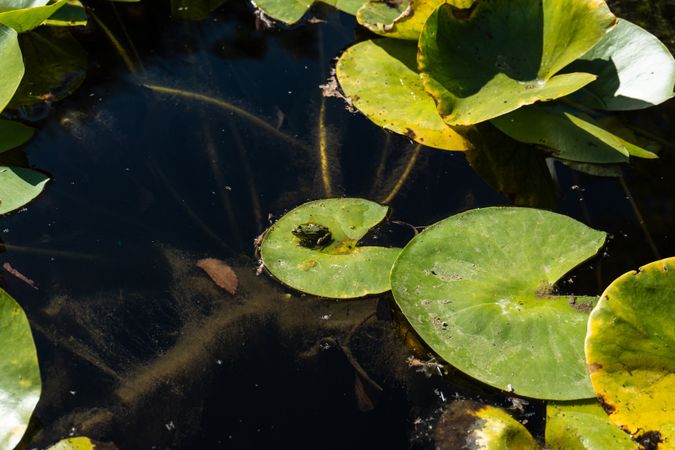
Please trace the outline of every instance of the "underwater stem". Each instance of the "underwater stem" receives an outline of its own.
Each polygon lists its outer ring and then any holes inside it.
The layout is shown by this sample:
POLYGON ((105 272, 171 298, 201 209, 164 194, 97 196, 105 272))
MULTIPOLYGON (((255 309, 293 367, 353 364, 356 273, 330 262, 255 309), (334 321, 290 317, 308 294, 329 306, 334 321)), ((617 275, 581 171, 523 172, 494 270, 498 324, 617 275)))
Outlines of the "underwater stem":
POLYGON ((619 179, 621 185, 632 208, 645 237, 647 242, 656 258, 657 259, 661 259, 660 253, 658 250, 648 229, 645 221, 631 193, 630 192, 624 177, 620 175, 619 179))
POLYGON ((91 9, 88 9, 87 12, 95 21, 100 27, 106 35, 123 60, 125 64, 129 70, 132 74, 137 75, 138 73, 137 67, 130 57, 128 53, 121 44, 119 40, 115 36, 112 32, 94 13, 91 9))
POLYGON ((383 204, 389 204, 393 200, 407 180, 415 164, 421 150, 422 146, 421 144, 417 144, 414 148, 408 162, 399 178, 389 194, 380 202, 383 204))

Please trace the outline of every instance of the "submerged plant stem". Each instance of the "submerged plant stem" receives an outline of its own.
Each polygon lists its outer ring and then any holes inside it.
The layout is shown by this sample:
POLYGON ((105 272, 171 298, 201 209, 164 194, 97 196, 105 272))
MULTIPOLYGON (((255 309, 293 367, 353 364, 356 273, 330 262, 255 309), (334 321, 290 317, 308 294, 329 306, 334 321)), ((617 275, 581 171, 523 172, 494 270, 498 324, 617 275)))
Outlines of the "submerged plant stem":
POLYGON ((659 252, 643 217, 628 187, 624 177, 620 175, 619 179, 621 185, 632 208, 640 226, 642 230, 646 240, 656 259, 661 259, 660 252, 659 252))
POLYGON ((301 142, 286 134, 278 130, 267 122, 244 109, 222 100, 198 93, 184 90, 171 88, 164 86, 149 84, 142 85, 151 90, 158 92, 177 96, 213 105, 234 113, 253 124, 286 142, 294 146, 310 151, 310 148, 301 142))
POLYGON ((400 190, 407 180, 415 164, 421 150, 422 146, 421 144, 417 144, 412 151, 410 158, 403 171, 401 175, 394 186, 390 192, 381 202, 383 204, 389 204, 396 196, 400 190))
POLYGON ((389 156, 390 151, 391 139, 391 133, 387 132, 385 135, 385 139, 380 157, 371 189, 371 195, 379 187, 384 174, 384 170, 389 156))
POLYGON ((322 96, 319 114, 319 151, 321 174, 324 191, 326 197, 332 197, 333 193, 328 154, 328 149, 325 122, 325 100, 322 96))
POLYGON ((129 70, 132 74, 136 75, 138 74, 138 70, 135 64, 124 47, 122 46, 120 42, 112 32, 98 17, 91 9, 88 9, 87 12, 95 21, 109 39, 129 70))

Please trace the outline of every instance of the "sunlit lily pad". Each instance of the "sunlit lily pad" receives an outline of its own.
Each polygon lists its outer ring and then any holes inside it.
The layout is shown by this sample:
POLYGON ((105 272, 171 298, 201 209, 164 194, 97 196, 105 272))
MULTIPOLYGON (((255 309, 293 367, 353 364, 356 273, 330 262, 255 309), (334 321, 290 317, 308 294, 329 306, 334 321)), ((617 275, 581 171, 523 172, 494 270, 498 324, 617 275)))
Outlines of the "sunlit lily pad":
POLYGON ((658 157, 654 153, 637 146, 613 134, 597 125, 589 118, 581 118, 579 112, 557 106, 545 105, 531 105, 491 120, 492 124, 510 137, 521 142, 540 145, 550 148, 554 156, 567 160, 590 163, 615 163, 626 162, 630 156, 652 159, 658 157))
POLYGON ((645 265, 638 270, 627 273, 613 281, 606 289, 590 317, 586 342, 586 353, 592 384, 611 420, 641 440, 660 442, 658 449, 675 449, 675 335, 672 330, 675 319, 675 258, 668 258, 645 265))
POLYGON ((21 145, 30 139, 33 135, 34 129, 18 122, 0 119, 0 153, 21 145))
POLYGON ((0 166, 0 214, 4 214, 20 208, 32 200, 40 194, 49 180, 49 177, 39 172, 30 169, 15 167, 0 166))
POLYGON ((459 400, 453 402, 442 414, 437 423, 434 432, 434 449, 441 450, 473 449, 490 450, 537 450, 539 447, 533 437, 525 427, 502 409, 465 400, 459 400))
POLYGON ((546 445, 549 450, 637 450, 638 446, 629 436, 609 420, 607 415, 596 400, 568 403, 549 403, 547 407, 546 430, 546 445))
POLYGON ((486 208, 473 210, 445 219, 431 226, 415 237, 404 249, 392 269, 391 282, 395 300, 416 332, 438 355, 463 372, 487 384, 525 396, 564 400, 593 397, 593 393, 584 359, 583 345, 589 311, 596 298, 554 294, 553 285, 572 268, 595 255, 604 242, 606 233, 594 230, 568 217, 545 211, 525 208, 486 208))
POLYGON ((18 0, 4 0, 0 5, 0 23, 4 24, 15 29, 19 33, 26 32, 39 26, 51 16, 60 8, 65 5, 67 0, 59 0, 50 4, 46 1, 18 0))
POLYGON ((612 110, 629 110, 645 108, 662 103, 672 97, 675 84, 675 61, 667 47, 654 36, 640 27, 626 20, 619 19, 617 26, 607 34, 602 41, 582 57, 570 65, 565 71, 576 72, 586 72, 598 75, 598 79, 577 92, 575 96, 589 106, 594 108, 612 110))
MULTIPOLYGON (((272 18, 290 25, 298 22, 315 2, 314 0, 253 0, 254 4, 267 15, 272 18)), ((332 6, 354 16, 366 0, 321 0, 322 3, 332 6)))
POLYGON ((0 357, 0 450, 12 450, 18 443, 26 430, 30 418, 39 399, 41 391, 41 381, 37 355, 30 327, 24 312, 11 296, 0 288, 0 357))
POLYGON ((74 437, 59 441, 58 443, 48 448, 47 450, 94 450, 98 447, 88 438, 84 437, 74 437))
POLYGON ((557 74, 560 70, 595 46, 615 23, 616 19, 602 0, 504 0, 490 2, 480 1, 472 11, 460 10, 450 5, 441 5, 427 20, 420 38, 419 69, 427 91, 437 100, 439 112, 445 121, 452 125, 468 125, 494 118, 523 106, 539 101, 551 100, 572 93, 596 79, 595 75, 584 73, 557 74))
POLYGON ((376 124, 384 128, 407 136, 419 143, 432 147, 449 150, 466 150, 470 145, 461 135, 444 123, 438 114, 433 100, 425 91, 416 68, 416 57, 417 49, 414 43, 390 39, 375 39, 356 44, 343 53, 336 67, 337 77, 343 90, 353 104, 357 108, 376 124))
POLYGON ((400 252, 400 248, 390 248, 371 246, 359 246, 358 241, 385 218, 388 208, 371 201, 355 198, 339 198, 313 201, 304 204, 284 215, 268 230, 261 243, 260 252, 265 267, 280 281, 297 290, 315 295, 334 298, 352 298, 384 292, 390 290, 389 275, 392 264, 400 252), (301 245, 301 239, 292 233, 295 229, 306 224, 318 225, 330 233, 330 237, 312 248, 301 245))
POLYGON ((4 109, 14 94, 24 74, 24 65, 18 41, 18 36, 15 30, 0 23, 0 112, 4 109))

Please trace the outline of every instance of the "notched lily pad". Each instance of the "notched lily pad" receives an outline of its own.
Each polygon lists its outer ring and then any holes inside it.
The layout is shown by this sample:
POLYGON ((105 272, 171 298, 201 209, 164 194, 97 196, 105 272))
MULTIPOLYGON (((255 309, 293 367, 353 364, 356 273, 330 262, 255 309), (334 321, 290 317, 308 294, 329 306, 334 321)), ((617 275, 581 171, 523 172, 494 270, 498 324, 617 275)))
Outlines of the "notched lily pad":
MULTIPOLYGON (((316 1, 314 0, 254 0, 252 3, 270 17, 274 19, 285 23, 291 25, 299 21, 316 1)), ((334 7, 354 16, 366 0, 321 0, 320 2, 334 7)))
POLYGON ((547 448, 551 450, 638 450, 638 444, 631 439, 629 435, 612 423, 596 400, 561 403, 552 402, 547 405, 547 410, 545 439, 547 448))
POLYGON ((18 444, 26 430, 30 418, 39 399, 41 391, 41 381, 37 355, 30 327, 24 312, 11 296, 1 289, 0 291, 0 354, 0 449, 11 450, 18 444))
POLYGON ((0 153, 19 146, 28 141, 33 135, 35 130, 18 122, 0 119, 0 153))
POLYGON ((336 66, 337 77, 343 90, 354 106, 376 124, 384 128, 409 137, 420 144, 447 150, 465 150, 470 147, 468 141, 461 135, 443 122, 437 112, 433 99, 425 91, 416 68, 417 47, 414 43, 389 39, 375 39, 356 44, 343 53, 336 66))
POLYGON ((453 402, 442 414, 434 430, 434 449, 439 450, 474 449, 493 450, 537 450, 539 447, 533 437, 525 427, 502 409, 465 400, 459 400, 453 402))
POLYGON ((470 125, 493 118, 534 102, 550 100, 572 93, 595 80, 596 76, 588 73, 557 74, 560 70, 595 46, 616 21, 603 0, 505 0, 489 2, 480 0, 472 10, 459 10, 451 5, 441 5, 427 20, 420 38, 419 69, 427 91, 436 99, 439 113, 449 125, 470 125))
POLYGON ((300 291, 319 296, 334 298, 354 298, 390 290, 389 272, 401 249, 370 246, 359 246, 358 241, 385 218, 388 208, 371 201, 355 198, 337 198, 308 202, 285 214, 266 232, 260 245, 260 252, 264 266, 278 279, 285 284, 300 291), (303 235, 299 232, 298 227, 308 227, 303 235), (318 240, 330 232, 329 239, 318 240))
POLYGON ((675 336, 673 332, 673 321, 675 317, 675 258, 671 257, 645 265, 638 270, 627 273, 613 281, 606 289, 590 317, 586 342, 586 355, 593 386, 611 420, 616 424, 629 432, 640 442, 650 440, 651 448, 670 449, 675 448, 675 403, 672 398, 675 391, 675 336))
POLYGON ((0 214, 4 214, 20 208, 32 200, 40 194, 49 180, 47 176, 41 173, 30 169, 15 167, 0 166, 0 214))
POLYGON ((437 223, 416 236, 404 249, 392 269, 391 282, 395 300, 416 332, 438 355, 463 372, 487 384, 528 397, 569 400, 593 396, 583 353, 583 344, 589 312, 596 298, 554 294, 553 285, 564 275, 577 265, 594 256, 604 242, 606 234, 592 229, 570 218, 550 212, 525 208, 486 208, 468 211, 437 223))
POLYGON ((4 1, 0 8, 0 23, 4 24, 15 29, 19 33, 29 31, 39 26, 66 4, 67 0, 58 0, 54 2, 42 1, 28 2, 17 0, 4 1))

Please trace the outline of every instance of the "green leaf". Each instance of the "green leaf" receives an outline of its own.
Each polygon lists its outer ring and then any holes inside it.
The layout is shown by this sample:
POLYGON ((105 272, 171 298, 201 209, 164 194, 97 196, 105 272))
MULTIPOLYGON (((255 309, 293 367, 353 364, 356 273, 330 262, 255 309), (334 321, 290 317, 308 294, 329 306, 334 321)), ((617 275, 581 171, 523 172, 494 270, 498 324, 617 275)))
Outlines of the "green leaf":
POLYGON ((560 278, 577 265, 593 256, 604 243, 605 233, 594 230, 570 218, 546 211, 524 208, 483 208, 469 211, 438 222, 417 235, 402 251, 392 270, 391 283, 395 300, 416 332, 439 356, 463 372, 487 384, 528 397, 564 400, 592 397, 593 393, 584 359, 583 346, 589 310, 595 298, 553 294, 553 286, 560 278))
POLYGON ((44 24, 52 26, 86 26, 88 18, 85 8, 79 0, 68 0, 66 4, 64 5, 47 19, 44 24))
POLYGON ((662 103, 673 97, 673 91, 675 84, 675 61, 668 48, 653 35, 627 20, 619 19, 617 26, 607 34, 603 40, 591 50, 564 70, 571 72, 584 72, 596 74, 599 78, 573 95, 589 107, 610 110, 631 110, 645 108, 662 103))
POLYGON ((343 53, 336 66, 336 75, 345 94, 351 100, 352 104, 376 124, 384 128, 409 137, 419 143, 432 147, 448 150, 466 150, 470 145, 462 136, 444 123, 438 115, 433 99, 425 92, 420 78, 416 70, 416 47, 413 43, 389 39, 375 39, 356 44, 343 53))
POLYGON ((26 69, 26 73, 8 107, 13 108, 47 101, 51 102, 61 100, 74 92, 85 80, 87 65, 87 57, 86 53, 79 43, 66 28, 43 27, 20 35, 19 38, 26 69))
POLYGON ((60 8, 65 5, 67 0, 59 0, 51 4, 45 4, 45 2, 28 2, 17 0, 8 0, 0 11, 0 23, 4 24, 13 28, 19 33, 28 31, 41 25, 60 8), (26 4, 35 6, 21 6, 26 4), (18 9, 12 9, 15 5, 18 9))
POLYGON ((211 13, 225 2, 225 0, 171 0, 171 15, 174 19, 197 20, 202 20, 208 18, 211 13))
POLYGON ((510 137, 521 142, 540 145, 550 148, 554 156, 567 160, 590 163, 615 163, 626 162, 629 156, 648 158, 658 158, 655 154, 639 147, 609 132, 593 123, 590 118, 582 119, 579 112, 556 105, 532 105, 491 120, 492 124, 510 137))
POLYGON ((434 449, 439 450, 473 449, 490 450, 538 450, 539 447, 533 437, 525 427, 502 409, 466 400, 458 400, 451 403, 441 415, 434 430, 434 449))
POLYGON ((84 437, 73 437, 75 438, 70 438, 59 441, 58 443, 48 448, 47 450, 95 450, 96 448, 95 444, 88 438, 84 437))
POLYGON ((17 122, 0 119, 0 153, 19 146, 28 141, 33 135, 34 129, 17 122))
POLYGON ((616 21, 603 0, 500 0, 491 2, 481 1, 469 12, 447 5, 442 5, 428 18, 420 38, 419 69, 427 91, 436 99, 439 113, 449 125, 470 125, 493 118, 534 102, 550 100, 570 94, 593 81, 597 77, 586 73, 572 73, 556 75, 560 70, 595 46, 616 21))
POLYGON ((635 271, 628 272, 615 280, 607 287, 590 316, 585 347, 592 384, 612 422, 634 435, 638 440, 649 439, 652 444, 660 441, 659 449, 675 449, 675 403, 672 396, 675 391, 675 334, 672 329, 675 316, 675 258, 671 257, 648 264, 635 271))
POLYGON ((14 94, 24 74, 24 66, 21 52, 18 41, 18 36, 15 30, 0 24, 0 112, 5 108, 14 94))
POLYGON ((12 297, 4 291, 0 289, 0 352, 0 418, 0 450, 12 450, 18 444, 26 430, 30 418, 39 399, 41 391, 41 381, 37 355, 29 323, 24 312, 12 297))
POLYGON ((547 448, 551 450, 638 450, 638 445, 629 438, 631 437, 609 421, 607 415, 596 400, 591 400, 582 402, 564 403, 547 403, 547 410, 545 438, 547 448))
POLYGON ((370 246, 359 246, 358 241, 385 218, 388 208, 367 200, 355 198, 337 198, 308 202, 283 215, 266 233, 259 249, 265 267, 281 282, 297 290, 319 296, 334 298, 352 298, 384 292, 390 290, 389 273, 392 265, 401 249, 370 246), (308 223, 317 224, 328 229, 332 236, 332 242, 323 248, 310 248, 302 246, 299 240, 292 232, 299 226, 308 223))
POLYGON ((39 172, 25 168, 0 166, 0 214, 5 214, 22 207, 40 194, 49 180, 49 177, 39 172))
MULTIPOLYGON (((267 15, 272 18, 290 25, 298 22, 315 2, 315 0, 255 0, 254 4, 267 15)), ((322 3, 332 6, 351 15, 355 15, 359 9, 367 0, 321 0, 322 3)))

